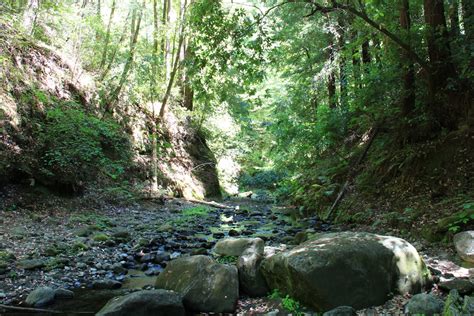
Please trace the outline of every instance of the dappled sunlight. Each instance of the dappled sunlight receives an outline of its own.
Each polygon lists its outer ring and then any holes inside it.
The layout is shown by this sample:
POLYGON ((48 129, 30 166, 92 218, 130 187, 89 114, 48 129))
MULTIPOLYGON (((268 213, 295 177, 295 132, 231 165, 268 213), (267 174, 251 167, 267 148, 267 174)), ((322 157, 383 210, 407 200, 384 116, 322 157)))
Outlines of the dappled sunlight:
POLYGON ((393 252, 395 261, 400 275, 397 282, 398 286, 398 291, 403 294, 416 292, 419 291, 425 282, 424 277, 429 273, 423 261, 414 247, 406 241, 396 237, 386 236, 380 236, 379 239, 381 244, 388 249, 393 252))

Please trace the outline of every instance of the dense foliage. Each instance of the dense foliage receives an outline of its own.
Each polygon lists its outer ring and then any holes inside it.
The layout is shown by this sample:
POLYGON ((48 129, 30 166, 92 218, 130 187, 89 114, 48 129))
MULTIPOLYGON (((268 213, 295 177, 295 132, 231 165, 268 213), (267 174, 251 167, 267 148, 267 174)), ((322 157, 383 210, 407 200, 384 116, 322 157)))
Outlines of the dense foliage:
MULTIPOLYGON (((41 168, 43 174, 61 174, 86 179, 91 165, 102 166, 110 176, 117 177, 123 169, 110 161, 112 156, 122 162, 119 128, 108 120, 114 120, 131 130, 142 124, 145 130, 143 144, 133 144, 150 157, 152 163, 148 167, 156 180, 156 161, 163 151, 161 139, 167 139, 161 128, 169 108, 181 118, 189 117, 194 127, 205 132, 212 148, 219 158, 240 162, 240 182, 247 188, 264 187, 277 192, 281 199, 324 214, 336 208, 346 194, 360 192, 375 197, 380 194, 395 196, 411 193, 433 197, 457 195, 465 204, 472 194, 471 163, 473 112, 472 108, 474 24, 473 5, 467 0, 435 0, 359 1, 345 0, 257 1, 174 0, 150 1, 7 1, 1 8, 3 18, 21 29, 35 40, 44 42, 76 57, 75 62, 94 75, 99 94, 90 102, 96 109, 90 112, 75 108, 54 107, 46 112, 45 126, 38 130, 37 138, 45 145, 41 168), (61 140, 60 134, 76 135, 68 141, 61 140)), ((79 66, 74 76, 82 76, 79 66)), ((223 175, 230 167, 220 167, 223 175)), ((342 212, 340 218, 352 217, 342 212)))

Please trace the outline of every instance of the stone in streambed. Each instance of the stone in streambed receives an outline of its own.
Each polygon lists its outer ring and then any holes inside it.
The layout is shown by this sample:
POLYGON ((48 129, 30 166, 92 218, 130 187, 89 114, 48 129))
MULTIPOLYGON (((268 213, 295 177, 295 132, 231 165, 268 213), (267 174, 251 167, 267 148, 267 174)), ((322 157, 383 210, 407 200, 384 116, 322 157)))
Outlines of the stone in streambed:
POLYGON ((39 287, 30 293, 27 297, 25 301, 25 304, 29 306, 36 307, 41 307, 49 305, 53 303, 55 298, 55 292, 52 288, 48 287, 39 287))
POLYGON ((357 314, 354 308, 350 306, 339 306, 329 311, 324 313, 323 316, 356 316, 357 314))
POLYGON ((156 316, 166 316, 170 315, 183 316, 185 315, 185 310, 182 303, 182 296, 172 291, 163 290, 159 290, 148 290, 135 292, 124 296, 113 298, 95 315, 98 316, 127 316, 131 315, 136 316, 147 316, 151 315, 156 316))
POLYGON ((474 231, 467 231, 456 234, 453 239, 453 240, 455 247, 456 250, 459 256, 464 260, 470 262, 474 262, 474 231))
POLYGON ((405 313, 413 315, 417 314, 426 315, 433 315, 443 313, 444 303, 442 300, 435 296, 431 294, 422 293, 413 296, 410 300, 405 307, 405 313))
POLYGON ((445 291, 448 292, 455 289, 456 290, 462 295, 469 294, 473 292, 474 290, 474 284, 470 281, 467 279, 455 279, 447 281, 446 281, 439 283, 439 288, 440 288, 445 291))
POLYGON ((255 247, 255 251, 260 254, 263 254, 264 246, 264 241, 260 238, 227 238, 217 242, 214 248, 214 252, 219 255, 224 256, 240 256, 247 248, 251 247, 255 247))
POLYGON ((33 270, 42 268, 46 266, 47 261, 43 259, 24 259, 26 260, 21 260, 17 262, 17 264, 20 269, 29 270, 33 270))
POLYGON ((58 299, 70 299, 74 298, 74 292, 71 291, 66 289, 61 288, 57 288, 59 289, 54 290, 55 298, 58 299))
POLYGON ((92 286, 93 289, 103 290, 106 289, 119 289, 122 285, 123 284, 119 282, 114 280, 107 279, 105 280, 99 280, 93 281, 92 286))
POLYGON ((158 277, 156 283, 156 288, 161 288, 175 291, 183 295, 183 303, 187 309, 198 312, 213 312, 218 313, 233 312, 239 296, 238 271, 235 266, 220 264, 206 256, 199 255, 197 256, 184 257, 169 262, 165 269, 158 277))
POLYGON ((239 279, 240 289, 247 294, 252 297, 257 297, 264 296, 270 291, 261 271, 261 263, 264 258, 262 250, 258 248, 256 244, 254 244, 246 249, 239 258, 237 264, 239 275, 239 279))

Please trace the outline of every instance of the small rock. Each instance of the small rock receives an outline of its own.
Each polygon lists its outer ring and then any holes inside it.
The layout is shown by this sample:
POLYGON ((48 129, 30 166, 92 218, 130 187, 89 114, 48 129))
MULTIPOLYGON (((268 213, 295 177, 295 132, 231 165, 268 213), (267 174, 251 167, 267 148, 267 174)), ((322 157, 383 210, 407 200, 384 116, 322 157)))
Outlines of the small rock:
POLYGON ((207 255, 208 253, 207 249, 203 248, 197 248, 199 249, 194 249, 191 251, 191 255, 207 255))
POLYGON ((146 263, 151 262, 155 259, 155 254, 153 253, 148 253, 144 254, 140 259, 141 264, 142 263, 146 263))
POLYGON ((95 289, 119 289, 122 285, 123 284, 119 282, 114 280, 107 279, 105 280, 97 280, 92 283, 92 288, 95 289))
POLYGON ((339 306, 329 311, 324 313, 323 316, 353 316, 357 315, 355 309, 350 306, 339 306))
POLYGON ((301 231, 296 234, 293 240, 293 243, 296 245, 298 245, 308 240, 308 235, 305 231, 301 231))
POLYGON ((121 265, 123 264, 118 263, 114 265, 112 269, 115 274, 127 274, 128 270, 121 265))
POLYGON ((158 252, 155 256, 153 262, 159 264, 165 261, 169 261, 170 259, 170 254, 167 252, 158 252))
POLYGON ((127 316, 131 315, 138 316, 146 316, 150 315, 159 316, 166 316, 170 315, 183 316, 185 315, 185 310, 183 306, 181 295, 178 294, 172 291, 162 290, 146 290, 136 292, 120 297, 113 298, 95 315, 100 316, 127 316))
POLYGON ((231 229, 230 231, 229 229, 228 235, 234 237, 239 236, 240 234, 237 230, 233 229, 231 229))
POLYGON ((41 307, 49 305, 53 303, 55 298, 55 292, 52 288, 48 287, 39 287, 30 293, 27 297, 25 301, 25 304, 29 306, 36 307, 41 307))
POLYGON ((264 243, 262 239, 258 238, 228 238, 218 241, 214 248, 214 253, 225 256, 239 256, 248 248, 252 246, 255 247, 255 251, 260 254, 263 254, 264 250, 264 243))
POLYGON ((465 296, 464 299, 463 307, 462 308, 462 312, 463 314, 472 315, 474 314, 474 298, 469 296, 465 296))
POLYGON ((22 260, 18 261, 18 267, 25 270, 31 270, 38 269, 42 268, 46 266, 46 260, 42 259, 24 259, 26 260, 22 260))
POLYGON ((225 234, 221 232, 214 232, 212 236, 217 239, 225 237, 225 234))
POLYGON ((466 231, 457 234, 454 236, 453 241, 457 252, 460 257, 464 260, 470 262, 474 262, 474 231, 466 231))
POLYGON ((66 289, 60 288, 54 291, 56 300, 57 299, 70 299, 74 298, 74 292, 71 291, 66 289))
POLYGON ((112 233, 112 237, 114 240, 121 241, 127 241, 129 240, 131 236, 129 232, 126 228, 118 228, 112 233))
POLYGON ((474 290, 474 284, 468 280, 466 279, 455 279, 451 280, 439 283, 439 287, 443 290, 448 292, 454 289, 455 289, 460 293, 458 294, 464 295, 472 293, 474 290))
POLYGON ((421 293, 422 294, 417 294, 412 297, 405 307, 405 313, 410 314, 414 314, 431 315, 443 313, 444 303, 442 300, 435 296, 431 294, 421 293))

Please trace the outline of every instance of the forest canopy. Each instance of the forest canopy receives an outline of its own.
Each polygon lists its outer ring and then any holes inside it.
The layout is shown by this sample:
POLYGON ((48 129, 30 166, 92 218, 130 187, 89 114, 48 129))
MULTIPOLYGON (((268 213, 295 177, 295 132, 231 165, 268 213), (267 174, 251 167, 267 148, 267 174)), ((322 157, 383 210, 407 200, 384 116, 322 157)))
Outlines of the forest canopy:
POLYGON ((418 189, 432 192, 469 192, 470 184, 458 176, 466 170, 457 166, 445 166, 469 137, 473 122, 472 99, 474 52, 474 5, 468 0, 357 0, 246 1, 184 0, 125 1, 107 0, 83 1, 21 0, 3 2, 0 7, 3 23, 23 30, 28 37, 68 56, 76 80, 86 73, 91 75, 98 91, 89 101, 85 111, 93 116, 114 120, 132 132, 137 122, 133 117, 140 116, 145 120, 145 139, 141 146, 134 140, 130 150, 148 155, 154 187, 160 182, 157 163, 171 146, 162 128, 168 110, 181 117, 189 117, 193 125, 204 135, 216 157, 222 182, 235 183, 236 176, 244 187, 264 187, 275 192, 280 199, 302 206, 305 210, 323 212, 336 208, 347 191, 374 192, 374 186, 400 192, 418 189), (416 181, 435 181, 436 185, 419 185, 416 181))

